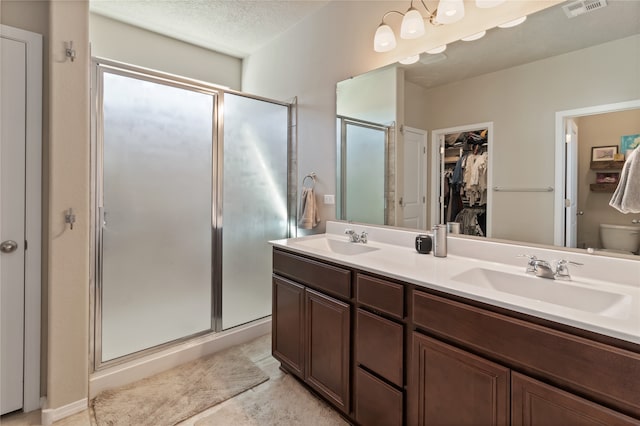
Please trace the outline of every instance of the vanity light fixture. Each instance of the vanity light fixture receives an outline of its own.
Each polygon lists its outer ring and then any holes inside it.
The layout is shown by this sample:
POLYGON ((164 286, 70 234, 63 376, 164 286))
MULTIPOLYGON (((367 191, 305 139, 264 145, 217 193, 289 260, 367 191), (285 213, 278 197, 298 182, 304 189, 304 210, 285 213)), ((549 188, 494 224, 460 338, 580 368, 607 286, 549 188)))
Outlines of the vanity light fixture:
POLYGON ((503 24, 498 25, 499 28, 511 28, 521 24, 526 21, 527 17, 528 16, 523 16, 521 17, 505 23, 503 24))
MULTIPOLYGON (((397 14, 402 16, 402 21, 400 31, 400 37, 403 39, 415 39, 425 35, 425 19, 434 26, 453 23, 463 19, 465 12, 464 0, 440 0, 436 9, 432 13, 426 5, 424 0, 419 0, 426 12, 425 17, 413 4, 414 0, 411 0, 408 10, 404 13, 396 10, 387 11, 383 16, 374 36, 374 50, 377 52, 387 52, 392 50, 396 47, 397 43, 396 37, 392 29, 385 21, 388 15, 393 14, 397 14)), ((507 0, 476 0, 476 6, 480 8, 486 8, 498 6, 507 0)))
POLYGON ((463 0, 440 0, 436 13, 435 19, 437 23, 442 24, 450 24, 456 22, 460 20, 464 17, 465 12, 463 0))

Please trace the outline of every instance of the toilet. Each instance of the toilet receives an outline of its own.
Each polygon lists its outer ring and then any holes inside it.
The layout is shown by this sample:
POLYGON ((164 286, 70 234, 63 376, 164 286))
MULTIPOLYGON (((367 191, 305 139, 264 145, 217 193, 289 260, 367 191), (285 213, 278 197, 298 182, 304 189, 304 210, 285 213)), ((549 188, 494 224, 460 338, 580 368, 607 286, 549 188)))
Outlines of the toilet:
POLYGON ((600 236, 603 248, 603 251, 631 254, 637 254, 640 248, 640 226, 613 225, 611 224, 600 224, 600 236))

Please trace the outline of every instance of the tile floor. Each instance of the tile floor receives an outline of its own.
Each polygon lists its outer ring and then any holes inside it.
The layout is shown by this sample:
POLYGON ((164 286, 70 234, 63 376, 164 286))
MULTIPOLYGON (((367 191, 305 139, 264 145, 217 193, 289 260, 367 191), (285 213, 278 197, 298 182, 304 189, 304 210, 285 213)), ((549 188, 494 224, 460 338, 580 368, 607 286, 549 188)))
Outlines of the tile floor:
MULTIPOLYGON (((284 426, 301 424, 317 426, 335 426, 348 424, 333 410, 309 391, 297 381, 279 369, 279 362, 271 356, 270 334, 240 346, 243 353, 269 376, 269 380, 247 391, 202 412, 180 423, 179 426, 232 426, 284 426)), ((40 410, 29 413, 18 413, 1 416, 0 421, 1 426, 25 426, 40 425, 40 410)), ((54 426, 95 426, 96 422, 92 411, 89 409, 56 422, 54 426)))

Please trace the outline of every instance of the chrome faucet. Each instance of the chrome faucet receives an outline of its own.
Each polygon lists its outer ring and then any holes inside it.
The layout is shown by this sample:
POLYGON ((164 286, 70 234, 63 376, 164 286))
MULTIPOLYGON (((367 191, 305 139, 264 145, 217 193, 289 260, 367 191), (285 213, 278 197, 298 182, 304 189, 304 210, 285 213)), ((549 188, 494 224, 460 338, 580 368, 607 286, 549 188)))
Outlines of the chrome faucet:
POLYGON ((568 261, 564 259, 554 262, 556 267, 553 267, 551 263, 545 260, 539 259, 533 255, 520 255, 517 257, 525 257, 529 259, 527 264, 526 273, 532 273, 541 278, 552 279, 571 280, 568 268, 569 264, 580 266, 583 264, 576 262, 568 261))
POLYGON ((345 234, 349 236, 348 237, 350 242, 356 243, 360 242, 366 244, 368 241, 368 236, 367 232, 364 231, 363 230, 359 236, 354 230, 350 229, 346 229, 345 234))

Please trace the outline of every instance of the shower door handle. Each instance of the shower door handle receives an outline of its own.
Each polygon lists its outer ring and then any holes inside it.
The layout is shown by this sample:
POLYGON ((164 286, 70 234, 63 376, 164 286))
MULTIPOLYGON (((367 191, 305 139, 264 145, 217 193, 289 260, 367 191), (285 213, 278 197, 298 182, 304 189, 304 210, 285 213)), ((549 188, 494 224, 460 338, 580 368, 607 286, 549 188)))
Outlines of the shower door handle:
POLYGON ((98 213, 99 217, 98 219, 100 226, 100 228, 102 228, 106 227, 107 224, 106 219, 107 213, 104 208, 105 207, 99 207, 99 211, 98 213))

